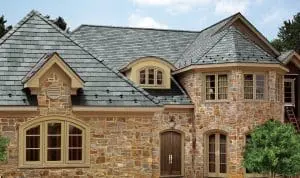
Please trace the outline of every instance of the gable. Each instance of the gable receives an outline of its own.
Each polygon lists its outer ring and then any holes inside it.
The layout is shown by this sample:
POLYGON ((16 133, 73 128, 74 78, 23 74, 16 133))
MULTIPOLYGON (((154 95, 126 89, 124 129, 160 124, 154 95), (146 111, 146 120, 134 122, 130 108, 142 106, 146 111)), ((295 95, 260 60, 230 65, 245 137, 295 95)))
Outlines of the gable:
POLYGON ((29 88, 32 90, 34 90, 40 87, 40 81, 41 79, 49 70, 54 69, 59 73, 64 73, 61 75, 64 75, 70 79, 70 86, 72 90, 72 94, 76 94, 76 90, 84 87, 84 82, 63 60, 57 53, 51 53, 53 54, 48 54, 41 58, 41 59, 24 78, 22 81, 24 84, 24 88, 29 88))
POLYGON ((0 56, 1 62, 0 73, 3 77, 0 78, 0 105, 26 105, 30 104, 28 94, 23 89, 22 79, 32 68, 45 53, 50 53, 57 52, 64 60, 85 83, 82 91, 78 94, 77 99, 79 105, 90 105, 97 106, 101 105, 110 106, 148 106, 157 105, 155 99, 151 98, 147 92, 133 84, 119 73, 111 69, 104 64, 89 51, 82 47, 66 34, 57 27, 51 22, 36 11, 32 11, 0 40, 0 56), (12 97, 6 97, 9 93, 12 97))
POLYGON ((224 28, 231 26, 233 26, 236 28, 250 39, 257 45, 273 56, 277 56, 280 54, 270 43, 252 24, 241 14, 239 12, 234 18, 223 27, 224 28))

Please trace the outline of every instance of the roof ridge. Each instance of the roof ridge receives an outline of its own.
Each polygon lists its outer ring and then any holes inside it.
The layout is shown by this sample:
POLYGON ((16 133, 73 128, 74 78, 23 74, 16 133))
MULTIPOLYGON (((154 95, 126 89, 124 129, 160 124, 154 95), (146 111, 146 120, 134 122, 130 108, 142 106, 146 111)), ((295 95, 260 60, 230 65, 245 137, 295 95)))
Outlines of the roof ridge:
POLYGON ((119 72, 107 66, 103 61, 103 60, 98 59, 98 56, 94 54, 92 49, 86 48, 83 46, 81 46, 79 42, 78 42, 73 38, 65 32, 62 30, 49 20, 42 16, 42 14, 37 11, 32 11, 34 16, 34 14, 35 14, 47 23, 53 27, 59 32, 62 34, 77 46, 90 55, 96 60, 109 70, 115 74, 121 79, 125 82, 127 83, 138 91, 155 104, 159 104, 159 101, 156 101, 155 98, 150 98, 149 95, 150 97, 149 93, 144 90, 138 86, 133 83, 134 82, 129 81, 129 79, 125 77, 119 72))
MULTIPOLYGON (((241 13, 239 12, 237 13, 236 13, 232 15, 217 22, 207 27, 200 31, 199 32, 199 33, 195 39, 190 43, 189 43, 185 49, 175 62, 174 65, 178 64, 177 63, 185 53, 194 43, 202 33, 203 32, 223 22, 234 17, 239 14, 241 13)), ((218 33, 219 29, 220 29, 226 25, 227 23, 225 24, 217 30, 216 30, 218 33)), ((216 34, 215 32, 214 35, 216 34)))
POLYGON ((85 26, 92 27, 97 27, 110 28, 127 29, 131 29, 144 30, 161 31, 179 32, 196 33, 198 33, 202 31, 203 30, 198 31, 196 30, 192 30, 176 29, 165 29, 159 28, 143 27, 138 27, 122 26, 106 25, 101 25, 85 24, 81 24, 81 25, 74 29, 71 33, 72 34, 77 31, 81 28, 85 26))
MULTIPOLYGON (((194 63, 198 63, 201 59, 201 58, 211 51, 225 36, 229 33, 229 29, 222 37, 219 38, 221 39, 219 39, 215 42, 216 43, 212 45, 211 48, 210 48, 204 53, 203 54, 203 55, 199 57, 199 59, 194 63)), ((191 64, 192 66, 192 63, 191 64)))
POLYGON ((28 22, 26 21, 35 14, 35 10, 32 10, 24 17, 14 26, 13 27, 12 29, 8 31, 5 35, 0 38, 0 48, 2 44, 12 35, 26 22, 28 22))

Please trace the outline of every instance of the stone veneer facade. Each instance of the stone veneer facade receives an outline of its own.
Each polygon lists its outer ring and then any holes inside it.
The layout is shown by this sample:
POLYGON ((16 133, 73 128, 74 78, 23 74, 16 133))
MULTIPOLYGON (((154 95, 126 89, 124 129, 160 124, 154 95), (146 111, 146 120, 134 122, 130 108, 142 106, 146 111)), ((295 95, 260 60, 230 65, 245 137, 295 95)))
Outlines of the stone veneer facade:
POLYGON ((283 110, 282 101, 276 101, 275 90, 275 83, 277 75, 275 71, 267 71, 268 99, 264 101, 243 101, 242 82, 243 71, 239 69, 228 70, 229 82, 228 100, 224 102, 206 102, 204 98, 203 73, 195 71, 185 72, 180 78, 181 83, 193 100, 195 109, 166 109, 157 113, 145 112, 122 112, 118 113, 104 112, 72 112, 70 93, 70 79, 59 70, 51 70, 43 77, 38 94, 38 111, 22 113, 16 112, 2 112, 0 120, 0 134, 10 138, 10 143, 8 148, 9 154, 7 162, 0 163, 0 175, 7 177, 114 177, 118 178, 127 177, 144 178, 159 177, 160 162, 159 157, 160 143, 159 133, 170 128, 169 123, 170 118, 174 118, 176 123, 175 129, 179 130, 184 133, 184 162, 185 178, 199 178, 207 176, 207 167, 205 163, 204 142, 206 133, 212 131, 226 131, 229 140, 228 151, 228 177, 243 177, 244 170, 241 165, 245 136, 253 127, 270 119, 282 120, 283 110), (53 114, 76 118, 86 123, 90 128, 90 153, 90 166, 85 168, 46 168, 42 169, 28 168, 18 168, 18 126, 28 121, 43 116, 48 116, 53 114), (54 85, 60 88, 61 97, 57 99, 48 99, 46 92, 48 87, 54 85))
MULTIPOLYGON (((244 169, 241 164, 242 160, 242 154, 245 143, 245 136, 256 126, 270 119, 283 121, 283 92, 280 92, 279 101, 276 100, 276 77, 281 77, 280 81, 283 81, 283 75, 271 70, 270 71, 253 69, 252 70, 260 73, 264 72, 266 76, 267 88, 266 92, 268 95, 267 99, 262 101, 244 100, 243 97, 243 73, 253 73, 248 69, 234 68, 236 69, 227 70, 229 84, 228 89, 228 100, 224 101, 205 101, 205 73, 197 71, 189 71, 180 77, 181 82, 192 99, 194 104, 195 128, 196 143, 195 162, 194 166, 196 171, 196 177, 203 177, 207 176, 208 169, 207 162, 205 163, 206 156, 205 151, 206 144, 204 140, 209 132, 216 132, 220 131, 226 133, 228 138, 227 155, 228 153, 227 161, 228 169, 227 173, 228 177, 245 177, 244 169)), ((282 85, 278 85, 281 87, 280 91, 283 91, 282 85)))

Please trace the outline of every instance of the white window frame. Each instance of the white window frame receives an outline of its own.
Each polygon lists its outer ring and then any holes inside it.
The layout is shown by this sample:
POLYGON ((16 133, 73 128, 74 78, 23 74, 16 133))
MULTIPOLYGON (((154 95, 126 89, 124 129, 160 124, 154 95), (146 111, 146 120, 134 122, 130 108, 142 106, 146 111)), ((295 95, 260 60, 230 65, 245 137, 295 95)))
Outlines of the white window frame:
MULTIPOLYGON (((295 79, 287 78, 284 79, 284 85, 286 81, 287 82, 290 82, 291 84, 291 100, 293 100, 289 103, 286 103, 285 100, 285 90, 284 92, 284 99, 283 97, 284 101, 284 105, 287 106, 295 106, 295 79)), ((284 88, 285 89, 285 85, 284 88)))

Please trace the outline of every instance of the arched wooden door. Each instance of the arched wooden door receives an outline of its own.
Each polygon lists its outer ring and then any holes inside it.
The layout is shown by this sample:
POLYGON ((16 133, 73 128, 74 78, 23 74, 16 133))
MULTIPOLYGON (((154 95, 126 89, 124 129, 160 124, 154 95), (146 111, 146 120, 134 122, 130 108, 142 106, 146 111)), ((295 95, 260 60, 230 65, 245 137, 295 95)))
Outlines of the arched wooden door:
POLYGON ((182 135, 179 133, 175 131, 167 131, 160 134, 160 147, 161 145, 160 152, 160 164, 161 176, 178 175, 182 175, 182 135))

